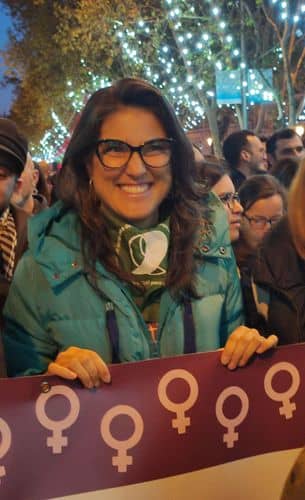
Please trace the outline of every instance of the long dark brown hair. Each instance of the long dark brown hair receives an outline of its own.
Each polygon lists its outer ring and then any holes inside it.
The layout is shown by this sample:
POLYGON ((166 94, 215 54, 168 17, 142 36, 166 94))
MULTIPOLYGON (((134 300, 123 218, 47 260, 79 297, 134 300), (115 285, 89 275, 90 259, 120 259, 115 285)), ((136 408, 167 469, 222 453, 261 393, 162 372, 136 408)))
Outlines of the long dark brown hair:
POLYGON ((95 152, 101 126, 107 117, 124 106, 140 107, 152 112, 162 124, 168 137, 175 139, 171 163, 173 181, 169 195, 164 199, 159 208, 160 218, 170 215, 170 233, 169 264, 167 276, 167 285, 173 293, 182 292, 195 295, 194 273, 195 275, 194 244, 199 225, 208 225, 208 211, 204 206, 205 191, 196 184, 194 156, 191 144, 178 121, 171 106, 158 90, 143 80, 131 78, 125 78, 108 87, 95 92, 88 101, 72 136, 63 160, 63 164, 58 181, 58 196, 66 206, 75 209, 79 215, 81 226, 82 249, 85 262, 90 272, 94 273, 96 261, 100 261, 107 269, 129 283, 133 283, 133 277, 122 270, 118 265, 114 250, 100 206, 100 200, 90 192, 88 166, 95 152))

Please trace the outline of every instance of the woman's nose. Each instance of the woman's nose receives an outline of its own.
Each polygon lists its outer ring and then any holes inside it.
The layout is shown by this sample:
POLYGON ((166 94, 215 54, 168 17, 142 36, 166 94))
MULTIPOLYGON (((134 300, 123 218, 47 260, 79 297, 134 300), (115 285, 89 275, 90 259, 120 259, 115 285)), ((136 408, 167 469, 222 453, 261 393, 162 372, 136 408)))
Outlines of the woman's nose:
POLYGON ((231 210, 234 213, 241 213, 239 214, 243 213, 244 210, 241 204, 238 200, 233 200, 233 202, 231 210))
POLYGON ((134 151, 131 155, 129 160, 124 170, 128 175, 135 176, 139 176, 144 174, 147 170, 147 168, 144 162, 141 157, 140 153, 138 151, 134 151))

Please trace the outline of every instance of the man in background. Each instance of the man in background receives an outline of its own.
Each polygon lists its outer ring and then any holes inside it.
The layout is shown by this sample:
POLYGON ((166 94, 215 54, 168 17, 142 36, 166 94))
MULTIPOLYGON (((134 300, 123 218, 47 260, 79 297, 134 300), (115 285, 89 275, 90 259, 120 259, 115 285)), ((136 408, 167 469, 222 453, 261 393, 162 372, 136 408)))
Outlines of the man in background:
POLYGON ((251 176, 259 173, 263 173, 267 171, 267 158, 265 146, 256 134, 248 130, 242 130, 231 134, 225 139, 223 146, 223 155, 229 166, 231 178, 237 192, 244 180, 245 180, 251 176))
POLYGON ((298 160, 302 159, 305 155, 305 151, 301 137, 296 133, 294 129, 290 128, 287 128, 276 131, 268 140, 267 145, 268 162, 273 169, 277 163, 281 160, 286 159, 294 159, 298 160))
MULTIPOLYGON (((0 118, 0 315, 2 310, 17 263, 27 246, 27 214, 10 203, 13 195, 18 192, 21 184, 19 179, 25 166, 28 149, 28 145, 27 141, 17 128, 16 124, 12 121, 4 118, 0 118)), ((4 376, 5 369, 1 338, 0 339, 0 376, 4 376)), ((0 327, 3 319, 0 316, 0 327)))
POLYGON ((39 176, 40 174, 38 169, 36 169, 30 153, 28 151, 26 161, 24 169, 19 179, 20 183, 19 189, 13 193, 12 200, 13 203, 23 210, 29 215, 33 215, 38 213, 42 210, 47 207, 47 202, 45 198, 38 193, 37 188, 37 184, 39 180, 39 176))

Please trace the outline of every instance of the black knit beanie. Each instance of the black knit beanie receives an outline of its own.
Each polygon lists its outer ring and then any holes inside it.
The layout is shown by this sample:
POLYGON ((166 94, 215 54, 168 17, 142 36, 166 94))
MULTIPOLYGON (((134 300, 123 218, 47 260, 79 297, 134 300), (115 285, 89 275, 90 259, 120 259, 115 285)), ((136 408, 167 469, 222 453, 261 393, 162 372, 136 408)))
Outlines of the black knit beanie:
POLYGON ((28 143, 26 139, 19 131, 15 123, 11 120, 4 118, 0 118, 0 166, 6 167, 16 175, 20 176, 24 168, 26 162, 28 149, 28 143))

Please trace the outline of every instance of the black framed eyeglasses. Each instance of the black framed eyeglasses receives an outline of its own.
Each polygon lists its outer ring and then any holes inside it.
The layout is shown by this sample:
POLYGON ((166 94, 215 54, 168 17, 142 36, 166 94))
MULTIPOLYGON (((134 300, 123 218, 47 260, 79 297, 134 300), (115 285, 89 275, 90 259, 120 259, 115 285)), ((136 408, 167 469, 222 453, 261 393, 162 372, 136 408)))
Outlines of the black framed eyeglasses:
POLYGON ((102 139, 97 142, 96 153, 100 162, 105 168, 112 169, 120 169, 126 166, 130 160, 133 153, 137 152, 146 166, 153 168, 160 168, 168 166, 171 159, 174 140, 170 138, 162 138, 158 139, 152 139, 139 146, 132 146, 126 142, 114 139, 102 139))
POLYGON ((227 206, 230 210, 233 210, 234 208, 234 203, 240 203, 240 199, 238 194, 237 192, 235 193, 227 192, 229 193, 223 193, 225 194, 219 196, 220 199, 223 204, 227 206))
POLYGON ((269 218, 262 216, 253 216, 251 217, 244 214, 243 215, 249 222, 252 227, 256 229, 264 229, 268 223, 271 227, 278 223, 282 217, 283 216, 275 216, 271 218, 269 218))

